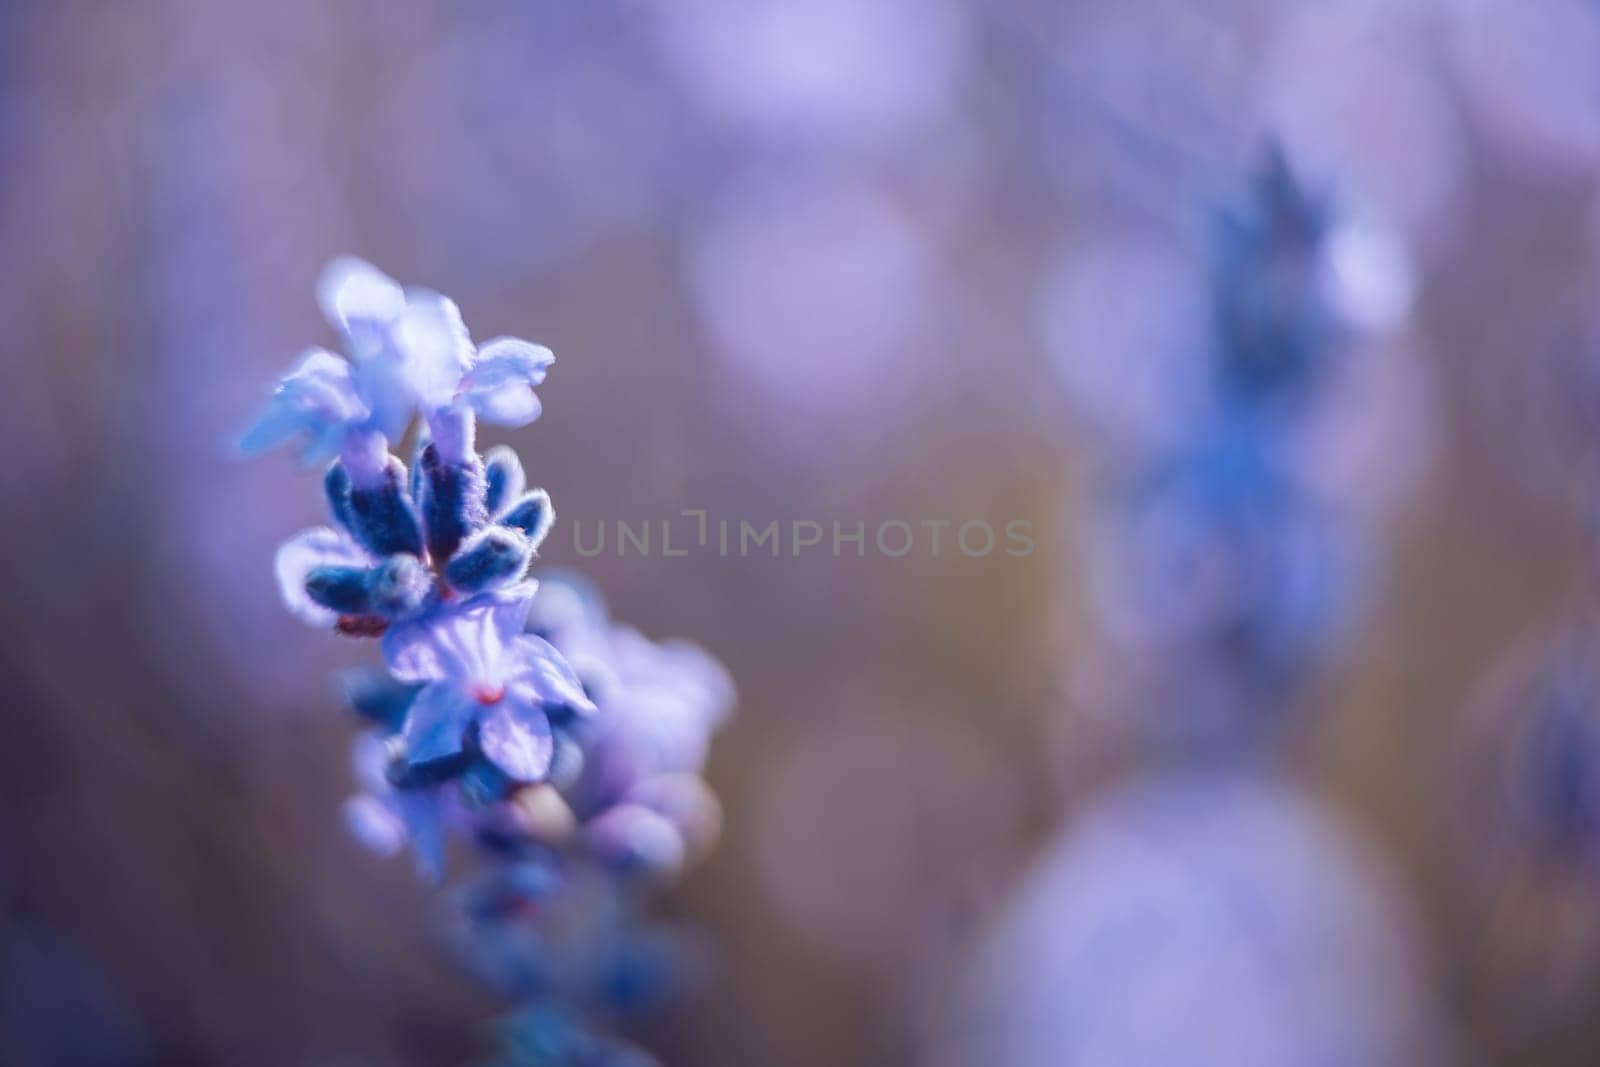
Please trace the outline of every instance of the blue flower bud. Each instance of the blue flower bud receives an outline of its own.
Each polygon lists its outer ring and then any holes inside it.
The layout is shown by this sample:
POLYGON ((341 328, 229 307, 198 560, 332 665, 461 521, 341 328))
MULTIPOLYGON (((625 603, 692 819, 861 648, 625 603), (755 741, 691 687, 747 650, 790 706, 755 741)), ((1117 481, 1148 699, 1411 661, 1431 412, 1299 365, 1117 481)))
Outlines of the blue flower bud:
POLYGON ((354 538, 376 556, 388 556, 398 553, 408 553, 419 556, 422 552, 422 534, 410 494, 406 490, 406 470, 398 460, 390 457, 377 484, 370 486, 352 486, 349 495, 349 526, 354 538))
POLYGON ((525 476, 519 457, 507 446, 498 446, 486 452, 484 458, 487 487, 486 506, 491 515, 495 514, 522 494, 525 488, 525 476))
POLYGON ((422 474, 421 507, 428 549, 435 560, 445 560, 454 555, 461 542, 487 523, 486 484, 482 462, 474 455, 459 463, 444 462, 435 444, 430 444, 423 449, 421 458, 422 474))
POLYGON ((403 683, 397 680, 386 670, 379 668, 352 668, 341 676, 341 686, 346 703, 359 716, 391 732, 398 730, 403 723, 406 715, 421 686, 403 683))
POLYGON ((554 510, 547 492, 541 488, 526 492, 500 519, 502 524, 518 528, 524 531, 535 550, 540 545, 552 526, 555 518, 554 510))
POLYGON ((307 594, 317 604, 344 615, 361 615, 370 614, 369 568, 325 565, 312 568, 307 575, 305 586, 307 594))
POLYGON ((401 552, 390 557, 371 571, 369 578, 370 609, 372 613, 391 618, 413 614, 422 607, 432 589, 433 581, 431 574, 417 556, 401 552))
POLYGON ((411 459, 408 484, 410 492, 414 501, 421 501, 423 494, 423 455, 430 442, 430 438, 424 426, 416 440, 411 459))
POLYGON ((306 577, 306 594, 318 604, 343 615, 393 617, 408 615, 420 609, 431 590, 432 578, 419 559, 409 554, 401 553, 390 557, 375 567, 368 568, 336 565, 326 565, 313 568, 306 577))
POLYGON ((350 499, 351 481, 349 474, 342 462, 335 460, 326 471, 324 479, 324 491, 330 512, 335 521, 347 531, 352 530, 353 525, 350 499))
POLYGON ((491 526, 474 535, 464 543, 446 566, 445 577, 454 588, 463 593, 471 594, 502 586, 522 576, 526 572, 534 547, 519 530, 504 526, 491 526))

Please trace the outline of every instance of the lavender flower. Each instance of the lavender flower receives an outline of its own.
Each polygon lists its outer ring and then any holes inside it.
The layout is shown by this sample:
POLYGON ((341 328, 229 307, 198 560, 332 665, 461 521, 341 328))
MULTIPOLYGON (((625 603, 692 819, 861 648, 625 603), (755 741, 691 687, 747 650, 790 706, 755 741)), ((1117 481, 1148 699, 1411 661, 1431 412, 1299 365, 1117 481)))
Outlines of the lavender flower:
POLYGON ((1209 279, 1211 336, 1191 339, 1189 357, 1173 387, 1185 395, 1173 407, 1189 413, 1177 429, 1113 444, 1095 536, 1094 600, 1106 639, 1128 660, 1130 676, 1170 697, 1182 691, 1188 716, 1178 728, 1185 737, 1235 744, 1269 734, 1302 682, 1336 648, 1352 617, 1369 542, 1349 510, 1321 492, 1299 444, 1322 406, 1353 326, 1337 309, 1328 289, 1328 260, 1335 224, 1330 203, 1304 186, 1274 148, 1245 196, 1216 216, 1209 279))
POLYGON ((513 781, 530 783, 543 780, 555 755, 551 718, 593 712, 593 707, 572 669, 546 641, 522 633, 535 585, 526 583, 495 593, 483 594, 390 629, 383 639, 385 657, 398 680, 424 685, 409 709, 402 732, 408 770, 425 776, 453 766, 475 750, 513 781))
POLYGON ((575 576, 558 573, 544 577, 545 595, 530 616, 529 626, 542 634, 572 662, 593 694, 598 711, 586 725, 582 774, 564 794, 580 821, 585 845, 595 857, 617 870, 648 876, 672 873, 713 846, 720 826, 720 808, 699 777, 713 733, 725 722, 735 700, 732 683, 723 667, 697 646, 682 642, 653 643, 633 629, 611 623, 600 595, 575 576))
POLYGON ((505 1063, 587 1065, 651 1062, 609 1030, 683 983, 691 968, 678 936, 645 920, 644 891, 710 848, 721 813, 698 774, 712 733, 731 708, 732 688, 719 664, 691 645, 652 642, 609 621, 599 601, 559 575, 548 597, 526 573, 555 517, 547 493, 529 488, 517 456, 503 447, 481 457, 474 446, 477 419, 518 427, 536 419, 541 408, 535 392, 553 358, 547 349, 508 337, 475 347, 454 303, 432 292, 404 289, 367 263, 345 258, 329 266, 318 289, 323 310, 343 335, 347 359, 316 348, 285 378, 243 444, 251 452, 299 439, 304 460, 329 461, 322 486, 333 522, 294 535, 279 550, 275 570, 286 607, 308 623, 358 637, 381 637, 383 665, 347 677, 346 700, 367 728, 353 751, 359 793, 346 803, 345 819, 361 842, 388 855, 410 846, 425 877, 443 881, 446 838, 456 835, 480 845, 485 865, 453 898, 466 962, 492 989, 523 1004, 503 1025, 505 1063), (418 418, 425 424, 409 470, 388 448, 418 418))
POLYGON ((301 457, 310 464, 351 449, 370 448, 371 435, 396 440, 415 416, 422 416, 460 452, 473 415, 505 426, 522 426, 538 418, 541 408, 533 387, 541 384, 554 357, 548 349, 506 336, 475 348, 455 303, 426 289, 406 289, 363 260, 347 257, 331 262, 318 285, 318 299, 327 318, 344 336, 347 361, 321 348, 311 349, 280 384, 264 413, 246 434, 241 446, 249 453, 263 452, 301 436, 305 440, 301 457))

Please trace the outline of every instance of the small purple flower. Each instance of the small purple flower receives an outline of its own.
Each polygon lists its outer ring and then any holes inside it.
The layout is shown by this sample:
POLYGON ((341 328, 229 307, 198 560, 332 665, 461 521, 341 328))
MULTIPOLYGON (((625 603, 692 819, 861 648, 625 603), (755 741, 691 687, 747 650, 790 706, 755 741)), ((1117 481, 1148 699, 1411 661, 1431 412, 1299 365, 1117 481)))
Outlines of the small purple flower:
POLYGON ((542 410, 533 388, 541 384, 555 356, 546 348, 513 337, 498 337, 476 347, 457 307, 450 299, 421 289, 408 292, 406 310, 391 323, 393 342, 401 361, 409 406, 429 420, 437 435, 434 417, 443 413, 472 413, 494 424, 517 427, 533 422, 542 410))
MULTIPOLYGON (((307 440, 301 455, 310 463, 343 451, 353 434, 374 433, 393 440, 403 433, 416 407, 415 367, 440 362, 449 354, 424 352, 422 345, 439 340, 437 335, 415 328, 403 329, 411 309, 408 295, 397 283, 364 261, 347 257, 330 262, 318 284, 318 299, 330 324, 343 334, 347 360, 320 348, 311 350, 277 388, 266 410, 240 444, 248 455, 268 450, 301 435, 307 440)), ((433 319, 432 297, 422 295, 417 311, 420 318, 433 319)))
POLYGON ((342 452, 350 432, 369 424, 373 412, 358 389, 349 364, 323 348, 309 349, 277 386, 266 409, 239 442, 245 454, 259 454, 299 437, 304 439, 300 453, 302 462, 309 466, 342 452))
POLYGON ((532 388, 540 384, 554 358, 548 349, 513 338, 497 338, 478 348, 473 345, 458 308, 451 300, 426 289, 406 289, 365 261, 346 256, 329 263, 318 286, 318 300, 329 322, 343 334, 346 360, 320 348, 310 349, 279 385, 264 412, 241 440, 241 449, 253 455, 303 437, 302 458, 308 465, 359 446, 362 436, 374 434, 391 441, 400 437, 417 414, 427 419, 437 436, 454 436, 450 428, 477 416, 499 425, 522 426, 538 418, 541 406, 532 388))
POLYGON ((393 673, 400 681, 424 685, 411 708, 402 732, 407 763, 414 768, 457 761, 476 750, 515 782, 537 782, 549 772, 554 751, 550 712, 589 714, 594 708, 573 670, 550 644, 522 632, 536 584, 530 582, 454 604, 390 629, 383 642, 385 655, 393 673))
POLYGON ((541 404, 533 388, 542 383, 554 357, 549 349, 513 337, 498 337, 478 348, 470 366, 456 388, 458 401, 470 408, 485 421, 509 427, 519 427, 535 421, 541 412, 541 404))
POLYGON ((530 629, 547 636, 582 679, 598 710, 583 726, 583 763, 581 773, 563 792, 582 823, 578 838, 587 854, 614 873, 629 879, 659 880, 669 878, 709 850, 720 832, 721 812, 714 795, 699 778, 711 738, 729 714, 734 700, 733 683, 720 663, 696 645, 679 641, 653 642, 632 628, 611 623, 601 596, 583 578, 560 572, 546 573, 530 616, 530 629))
POLYGON ((699 646, 683 640, 652 641, 635 629, 611 622, 601 596, 587 580, 567 572, 545 570, 530 616, 530 629, 549 640, 575 668, 600 709, 593 726, 594 749, 627 749, 629 761, 648 774, 700 771, 712 737, 730 715, 736 696, 732 680, 723 665, 699 646))

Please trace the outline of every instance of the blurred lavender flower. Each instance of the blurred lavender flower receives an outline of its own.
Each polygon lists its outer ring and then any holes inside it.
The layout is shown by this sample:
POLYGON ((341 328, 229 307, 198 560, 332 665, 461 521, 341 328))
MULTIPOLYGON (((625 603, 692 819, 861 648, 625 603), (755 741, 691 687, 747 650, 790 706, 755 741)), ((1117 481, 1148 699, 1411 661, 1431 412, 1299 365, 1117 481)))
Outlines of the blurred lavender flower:
POLYGON ((1325 432, 1325 412, 1335 405, 1351 338, 1363 324, 1392 315, 1392 292, 1363 287, 1384 257, 1368 239, 1354 250, 1328 200, 1304 184, 1274 146, 1245 196, 1215 215, 1207 286, 1146 256, 1100 260, 1091 272, 1079 273, 1047 309, 1046 327, 1058 341, 1075 399, 1097 412, 1103 396, 1111 414, 1095 420, 1107 475, 1093 539, 1095 604, 1103 633, 1128 662, 1130 680, 1171 696, 1184 692, 1185 719, 1163 724, 1190 739, 1220 740, 1228 747, 1263 736, 1305 677, 1338 645, 1354 613, 1369 552, 1360 509, 1326 491, 1336 481, 1316 466, 1329 460, 1330 449, 1308 449, 1306 441, 1325 432), (1100 323, 1091 294, 1114 289, 1117 275, 1131 268, 1161 283, 1165 325, 1127 335, 1110 349, 1078 350, 1095 339, 1080 328, 1086 310, 1100 323), (1116 382, 1143 385, 1137 397, 1113 395, 1116 382))
POLYGON ((547 493, 528 489, 521 463, 509 449, 475 450, 476 419, 521 426, 540 414, 535 387, 553 359, 547 349, 507 337, 475 348, 454 304, 434 293, 404 289, 361 260, 338 260, 326 271, 318 294, 329 318, 344 334, 349 360, 316 349, 284 382, 244 444, 255 451, 302 436, 306 458, 328 460, 323 489, 334 523, 296 534, 279 549, 276 572, 286 607, 304 620, 354 636, 382 637, 383 666, 346 677, 346 701, 369 728, 353 752, 359 792, 345 804, 346 822, 363 844, 389 855, 411 846, 425 877, 443 880, 448 835, 478 842, 488 863, 453 899, 467 964, 498 994, 528 1002, 505 1023, 503 1063, 581 1065, 651 1062, 607 1029, 683 985, 691 969, 674 936, 643 920, 643 891, 711 847, 721 815, 698 775, 711 735, 732 707, 732 686, 720 665, 692 645, 657 644, 610 622, 597 598, 578 581, 557 578, 545 609, 529 622, 539 585, 525 574, 555 517, 547 493), (389 446, 418 415, 427 423, 412 470, 390 453, 389 446))
POLYGON ((721 816, 716 800, 699 777, 713 733, 725 722, 733 707, 735 690, 724 667, 696 645, 674 641, 653 643, 632 628, 612 623, 598 594, 579 578, 557 571, 542 578, 546 591, 529 618, 529 628, 543 635, 570 660, 594 699, 598 711, 583 725, 583 768, 563 793, 580 823, 584 844, 596 858, 620 872, 650 875, 668 874, 710 850, 719 832, 721 816))
POLYGON ((355 837, 374 852, 393 856, 409 844, 415 851, 419 872, 430 881, 437 881, 443 876, 447 798, 441 790, 395 788, 389 771, 395 760, 394 750, 380 736, 365 735, 357 739, 352 755, 352 764, 358 781, 365 791, 347 800, 344 810, 346 824, 355 837))

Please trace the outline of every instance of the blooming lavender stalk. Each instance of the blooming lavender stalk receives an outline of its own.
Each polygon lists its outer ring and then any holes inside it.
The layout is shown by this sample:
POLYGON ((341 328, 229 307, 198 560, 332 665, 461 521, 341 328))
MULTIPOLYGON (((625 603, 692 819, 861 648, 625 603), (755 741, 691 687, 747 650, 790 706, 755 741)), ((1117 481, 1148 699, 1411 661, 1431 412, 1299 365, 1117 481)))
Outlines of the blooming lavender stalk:
POLYGON ((476 451, 476 421, 523 426, 541 412, 535 392, 554 358, 547 349, 508 337, 474 345, 453 302, 426 290, 404 289, 366 263, 345 258, 329 266, 318 289, 321 305, 344 339, 347 358, 313 348, 284 379, 242 445, 251 453, 296 441, 306 463, 327 462, 323 485, 333 523, 292 536, 278 552, 277 577, 288 609, 311 624, 356 637, 381 638, 383 664, 346 675, 346 701, 367 727, 353 753, 361 792, 346 805, 346 820, 363 843, 388 854, 410 846, 425 877, 444 880, 446 840, 454 834, 474 843, 483 862, 452 894, 455 936, 473 973, 518 1007, 503 1024, 501 1063, 554 1065, 647 1064, 649 1058, 610 1031, 663 1001, 694 970, 694 941, 646 920, 647 893, 708 851, 718 834, 720 809, 699 775, 711 735, 733 706, 732 685, 720 665, 693 645, 656 644, 611 623, 598 597, 577 579, 557 575, 543 588, 526 573, 555 516, 546 492, 529 488, 518 457, 507 448, 476 451), (416 419, 423 427, 410 470, 389 449, 416 419))

